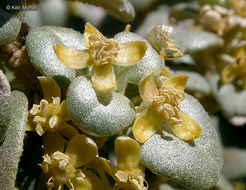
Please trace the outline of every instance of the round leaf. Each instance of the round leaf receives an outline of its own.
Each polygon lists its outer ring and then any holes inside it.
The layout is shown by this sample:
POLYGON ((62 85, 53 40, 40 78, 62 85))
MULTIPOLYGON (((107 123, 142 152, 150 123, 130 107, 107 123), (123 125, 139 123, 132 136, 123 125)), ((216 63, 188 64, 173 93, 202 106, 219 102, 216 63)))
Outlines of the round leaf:
POLYGON ((171 34, 171 38, 175 40, 175 42, 178 46, 179 47, 185 51, 185 53, 194 53, 202 51, 207 50, 215 49, 223 46, 224 43, 222 38, 221 38, 215 34, 209 32, 203 31, 199 31, 186 29, 175 27, 173 27, 173 31, 171 34))
POLYGON ((227 84, 223 85, 219 88, 218 86, 220 78, 218 75, 214 75, 208 78, 211 85, 212 92, 216 100, 221 107, 221 108, 223 112, 226 117, 231 118, 234 116, 246 116, 246 90, 244 90, 237 92, 237 91, 232 83, 227 84))
POLYGON ((27 35, 26 44, 27 51, 31 61, 34 66, 42 75, 55 79, 59 85, 64 87, 68 87, 71 82, 76 76, 75 70, 69 68, 62 64, 57 55, 54 48, 55 44, 59 44, 65 46, 78 49, 85 49, 83 41, 83 35, 71 29, 61 27, 47 26, 43 26, 34 29, 27 35))
POLYGON ((90 4, 104 8, 107 12, 120 20, 124 22, 129 22, 133 20, 135 16, 135 11, 131 3, 127 0, 118 0, 114 1, 108 0, 80 0, 81 2, 90 4))
POLYGON ((19 10, 17 11, 11 10, 11 8, 12 6, 17 7, 24 5, 25 1, 23 0, 4 0, 6 1, 2 1, 0 7, 0 18, 1 16, 0 23, 0 45, 3 45, 14 41, 17 37, 19 33, 21 27, 22 21, 24 17, 24 11, 19 10))
POLYGON ((67 96, 67 105, 68 111, 70 115, 74 121, 78 125, 80 129, 89 134, 95 136, 107 136, 115 134, 129 126, 133 121, 135 117, 135 113, 133 109, 130 105, 130 100, 123 95, 119 93, 114 92, 110 93, 101 93, 94 90, 92 85, 90 81, 82 76, 75 79, 71 84, 68 89, 67 96))
POLYGON ((197 100, 191 96, 186 94, 185 97, 180 106, 181 110, 187 113, 198 123, 202 130, 202 133, 200 137, 192 141, 183 141, 173 135, 166 125, 162 126, 158 133, 154 135, 142 145, 142 155, 141 160, 143 164, 154 172, 164 176, 168 177, 189 188, 202 190, 203 189, 209 189, 217 183, 223 163, 223 156, 217 133, 207 113, 197 100))
POLYGON ((0 142, 2 142, 5 136, 6 131, 7 131, 10 118, 11 113, 10 112, 10 94, 11 96, 10 88, 9 84, 5 76, 1 70, 0 71, 0 102, 1 106, 0 113, 0 142))
POLYGON ((116 34, 114 38, 121 43, 129 42, 134 41, 143 41, 147 43, 147 49, 144 56, 141 61, 140 61, 136 64, 130 67, 128 68, 130 68, 127 75, 127 79, 129 83, 138 84, 139 84, 140 80, 142 79, 143 75, 150 71, 154 71, 154 76, 158 76, 160 75, 163 68, 163 64, 161 56, 157 53, 147 41, 142 37, 136 34, 129 32, 123 32, 116 34))
POLYGON ((0 189, 5 190, 14 189, 16 176, 18 169, 18 165, 23 148, 23 141, 25 133, 26 126, 26 122, 28 111, 28 102, 26 96, 21 92, 17 91, 13 91, 11 95, 11 118, 7 132, 3 143, 0 147, 0 174, 1 172, 0 179, 0 189))

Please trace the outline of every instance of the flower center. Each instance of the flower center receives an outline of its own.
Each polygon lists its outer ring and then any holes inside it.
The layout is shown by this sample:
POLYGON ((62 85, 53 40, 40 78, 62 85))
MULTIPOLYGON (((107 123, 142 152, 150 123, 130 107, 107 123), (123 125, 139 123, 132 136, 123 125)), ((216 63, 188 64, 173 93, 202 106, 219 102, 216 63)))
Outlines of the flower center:
POLYGON ((179 90, 177 90, 171 87, 167 88, 163 88, 159 89, 159 95, 153 98, 152 107, 165 119, 169 122, 177 126, 181 125, 182 121, 180 118, 179 113, 180 110, 178 106, 184 98, 184 92, 179 90))
POLYGON ((134 190, 147 190, 147 186, 146 188, 144 183, 145 181, 145 180, 143 171, 139 169, 135 169, 131 171, 124 171, 120 170, 115 173, 116 178, 117 186, 123 189, 134 190))
POLYGON ((115 62, 115 60, 118 54, 119 48, 119 43, 114 39, 108 39, 102 36, 96 35, 90 35, 89 37, 89 41, 90 49, 89 47, 90 55, 90 59, 93 64, 97 66, 101 66, 109 64, 114 64, 115 62))
POLYGON ((232 3, 234 7, 236 12, 240 15, 244 17, 246 17, 246 2, 243 0, 232 0, 232 3))
POLYGON ((32 120, 35 125, 35 129, 40 136, 46 131, 56 131, 60 126, 62 122, 62 118, 60 117, 59 116, 61 110, 60 107, 60 98, 58 97, 54 98, 52 103, 49 103, 45 100, 44 99, 40 101, 40 105, 36 105, 35 103, 30 111, 30 114, 34 116, 33 120, 32 120))
POLYGON ((44 173, 47 173, 50 177, 47 183, 48 188, 59 187, 61 187, 66 184, 68 187, 73 189, 73 180, 84 180, 83 178, 85 177, 81 170, 77 169, 75 169, 72 163, 70 158, 66 155, 58 151, 57 151, 50 156, 46 154, 43 158, 44 160, 41 165, 40 165, 44 173))

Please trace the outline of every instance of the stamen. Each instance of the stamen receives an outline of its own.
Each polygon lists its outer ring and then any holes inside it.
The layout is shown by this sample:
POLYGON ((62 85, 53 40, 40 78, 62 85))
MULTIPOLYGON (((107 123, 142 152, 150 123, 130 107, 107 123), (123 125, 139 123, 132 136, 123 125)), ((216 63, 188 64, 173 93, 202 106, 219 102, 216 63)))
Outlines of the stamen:
POLYGON ((58 122, 58 116, 54 115, 49 119, 49 125, 51 129, 54 129, 58 122))
POLYGON ((117 180, 118 178, 120 182, 127 183, 128 179, 128 176, 122 171, 120 170, 116 172, 115 175, 117 178, 117 180))
POLYGON ((31 110, 30 111, 31 116, 32 115, 35 115, 40 112, 39 111, 40 106, 35 104, 34 104, 31 110))
POLYGON ((36 124, 41 123, 39 124, 44 124, 46 122, 46 118, 39 116, 35 116, 33 120, 34 123, 36 124))
POLYGON ((119 45, 117 41, 113 39, 108 39, 104 37, 95 35, 90 35, 89 38, 89 43, 90 47, 89 49, 91 62, 97 66, 101 66, 115 63, 115 59, 118 54, 119 49, 119 45))
POLYGON ((179 90, 177 90, 171 87, 167 88, 163 88, 159 89, 159 96, 156 96, 153 101, 152 105, 157 112, 164 118, 169 122, 176 125, 180 125, 181 121, 182 122, 179 115, 179 105, 184 98, 184 92, 179 90))

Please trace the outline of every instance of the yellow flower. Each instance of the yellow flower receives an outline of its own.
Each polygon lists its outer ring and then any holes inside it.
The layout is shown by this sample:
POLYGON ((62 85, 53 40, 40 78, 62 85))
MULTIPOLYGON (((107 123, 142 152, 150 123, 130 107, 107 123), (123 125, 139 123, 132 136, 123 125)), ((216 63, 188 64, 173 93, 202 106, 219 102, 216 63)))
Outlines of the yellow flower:
POLYGON ((186 113, 180 110, 179 105, 184 98, 184 93, 183 91, 186 85, 188 77, 180 75, 178 76, 172 76, 166 79, 162 84, 161 88, 158 89, 153 78, 153 73, 148 75, 144 78, 140 84, 140 90, 139 88, 141 98, 147 103, 149 104, 149 107, 143 110, 138 117, 137 117, 133 126, 133 133, 135 137, 138 141, 142 143, 149 139, 158 129, 165 119, 174 134, 181 139, 186 140, 192 140, 200 136, 201 130, 198 124, 186 113))
POLYGON ((159 25, 157 26, 156 26, 151 30, 149 40, 151 44, 161 55, 164 59, 165 60, 170 60, 175 58, 179 58, 183 56, 184 52, 184 51, 179 48, 175 43, 175 40, 171 39, 171 36, 170 36, 173 31, 173 28, 165 25, 159 25))
MULTIPOLYGON (((64 138, 61 136, 64 136, 70 139, 79 132, 71 125, 66 122, 70 119, 67 112, 66 103, 65 99, 61 104, 60 99, 61 95, 59 86, 57 84, 52 78, 44 77, 38 77, 44 95, 44 99, 41 100, 39 105, 34 104, 32 108, 29 112, 27 123, 27 131, 36 131, 43 139, 44 149, 45 153, 52 153, 57 150, 56 146, 60 147, 64 146, 64 138)), ((61 147, 61 151, 64 149, 61 147)))
POLYGON ((48 189, 62 189, 65 184, 69 189, 75 190, 99 190, 104 189, 102 183, 98 177, 90 171, 82 169, 78 169, 83 166, 84 166, 96 157, 98 150, 96 144, 89 138, 84 135, 77 134, 71 139, 68 144, 65 152, 57 151, 50 155, 46 154, 43 158, 43 162, 40 165, 42 169, 44 174, 48 176, 48 181, 46 182, 48 189))
POLYGON ((232 0, 232 4, 236 12, 237 13, 243 17, 246 17, 246 4, 245 0, 232 0))
POLYGON ((222 72, 222 79, 224 83, 229 83, 233 81, 239 77, 241 77, 241 78, 243 82, 243 86, 245 90, 246 88, 246 58, 245 45, 240 45, 235 51, 234 56, 236 60, 236 63, 234 64, 229 65, 224 68, 222 72))
POLYGON ((118 137, 115 141, 115 151, 117 163, 117 166, 114 166, 110 161, 105 159, 106 158, 98 157, 90 163, 87 167, 89 168, 91 167, 105 172, 112 176, 116 183, 116 187, 125 190, 145 190, 149 189, 145 186, 145 178, 144 167, 139 163, 141 154, 141 149, 138 143, 134 140, 128 137, 126 137, 120 136, 122 137, 118 137))
POLYGON ((223 7, 217 5, 213 6, 209 5, 206 5, 202 7, 200 13, 200 21, 203 26, 215 32, 219 35, 222 35, 232 27, 233 22, 229 22, 229 19, 230 21, 232 15, 230 11, 223 7))
POLYGON ((109 91, 117 89, 117 84, 115 75, 113 69, 112 65, 114 64, 120 66, 130 66, 135 64, 141 60, 145 54, 147 47, 146 43, 141 41, 129 42, 120 44, 113 38, 109 39, 105 38, 98 30, 89 23, 87 23, 85 27, 84 38, 85 45, 87 49, 83 50, 80 50, 63 46, 59 44, 56 44, 55 48, 57 56, 64 65, 70 68, 77 69, 81 69, 92 65, 92 74, 91 79, 94 87, 101 91, 109 91))

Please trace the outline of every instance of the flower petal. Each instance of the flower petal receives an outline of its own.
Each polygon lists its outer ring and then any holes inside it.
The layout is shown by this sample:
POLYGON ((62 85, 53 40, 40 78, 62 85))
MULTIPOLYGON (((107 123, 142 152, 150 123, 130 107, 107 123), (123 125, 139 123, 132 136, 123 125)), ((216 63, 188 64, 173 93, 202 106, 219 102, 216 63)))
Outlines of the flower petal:
POLYGON ((202 131, 200 127, 194 119, 186 113, 182 111, 180 111, 180 117, 183 123, 182 122, 182 126, 176 126, 170 125, 170 127, 173 133, 178 137, 183 140, 192 140, 197 138, 201 135, 202 131))
POLYGON ((232 82, 234 80, 238 77, 240 73, 241 67, 237 67, 239 66, 235 64, 236 65, 232 64, 234 65, 229 65, 224 68, 222 72, 222 78, 223 82, 227 84, 228 83, 232 82))
POLYGON ((105 65, 100 67, 96 66, 93 66, 92 69, 92 74, 91 79, 94 86, 96 88, 101 91, 105 92, 115 90, 117 89, 117 84, 115 75, 113 69, 112 65, 105 65))
POLYGON ((71 125, 65 122, 64 122, 62 126, 59 130, 59 134, 60 132, 61 134, 69 139, 70 139, 76 135, 77 133, 78 135, 78 131, 71 125))
POLYGON ((141 97, 146 103, 151 104, 154 97, 158 95, 159 93, 159 91, 156 84, 155 83, 154 79, 153 78, 153 72, 149 74, 141 81, 139 88, 140 93, 141 97))
POLYGON ((175 75, 177 76, 173 76, 167 79, 162 83, 162 87, 160 88, 171 87, 172 87, 176 89, 177 90, 181 90, 182 92, 185 88, 188 78, 188 76, 184 75, 175 75))
POLYGON ((88 48, 90 47, 89 40, 89 36, 92 35, 98 35, 102 37, 104 37, 102 33, 101 33, 92 25, 88 22, 87 22, 85 27, 84 36, 84 41, 86 48, 90 49, 88 48))
POLYGON ((239 63, 242 63, 245 59, 246 61, 245 46, 243 43, 242 45, 241 45, 237 48, 233 54, 233 55, 236 59, 237 61, 238 59, 239 63))
POLYGON ((94 159, 96 156, 98 152, 97 146, 96 145, 93 140, 92 140, 84 135, 76 135, 69 141, 65 154, 69 156, 72 160, 74 167, 78 168, 94 159))
POLYGON ((28 115, 26 123, 26 131, 35 131, 35 127, 32 123, 33 119, 33 117, 30 113, 29 111, 28 114, 28 115))
POLYGON ((85 68, 89 66, 89 54, 88 50, 81 50, 64 46, 60 45, 61 44, 56 44, 55 48, 56 52, 57 55, 61 62, 66 66, 73 69, 80 69, 85 68))
POLYGON ((63 152, 64 150, 64 146, 65 140, 59 133, 55 132, 45 132, 42 137, 43 138, 44 150, 44 154, 48 154, 50 155, 57 151, 63 152))
POLYGON ((83 174, 84 173, 86 177, 85 176, 84 181, 73 180, 72 182, 74 186, 74 189, 79 190, 105 190, 104 185, 100 179, 93 173, 92 172, 87 170, 83 170, 83 174))
POLYGON ((246 76, 242 76, 243 84, 243 88, 246 89, 246 76))
POLYGON ((58 111, 60 116, 61 116, 64 121, 66 121, 70 120, 70 117, 67 111, 67 109, 66 100, 63 100, 59 107, 59 111, 58 111))
POLYGON ((44 98, 45 99, 49 102, 53 102, 52 97, 61 97, 60 87, 57 84, 53 79, 48 77, 42 76, 41 77, 37 77, 39 81, 43 92, 44 98))
POLYGON ((117 162, 117 165, 120 170, 129 170, 138 168, 141 154, 141 149, 138 143, 134 140, 128 137, 126 137, 120 136, 122 137, 117 137, 117 139, 115 141, 115 150, 117 162))
POLYGON ((114 177, 114 175, 117 169, 116 168, 110 161, 102 157, 98 157, 96 158, 88 164, 85 166, 88 168, 93 168, 99 170, 101 170, 105 172, 113 177, 114 177))
POLYGON ((147 45, 146 42, 140 41, 135 41, 131 42, 127 42, 122 44, 120 44, 120 49, 117 56, 115 65, 126 66, 130 66, 135 64, 141 60, 144 56, 147 49, 147 45))
POLYGON ((163 118, 154 110, 150 108, 147 109, 137 117, 133 126, 133 132, 134 136, 139 142, 143 143, 151 137, 157 130, 160 126, 163 121, 163 118))

